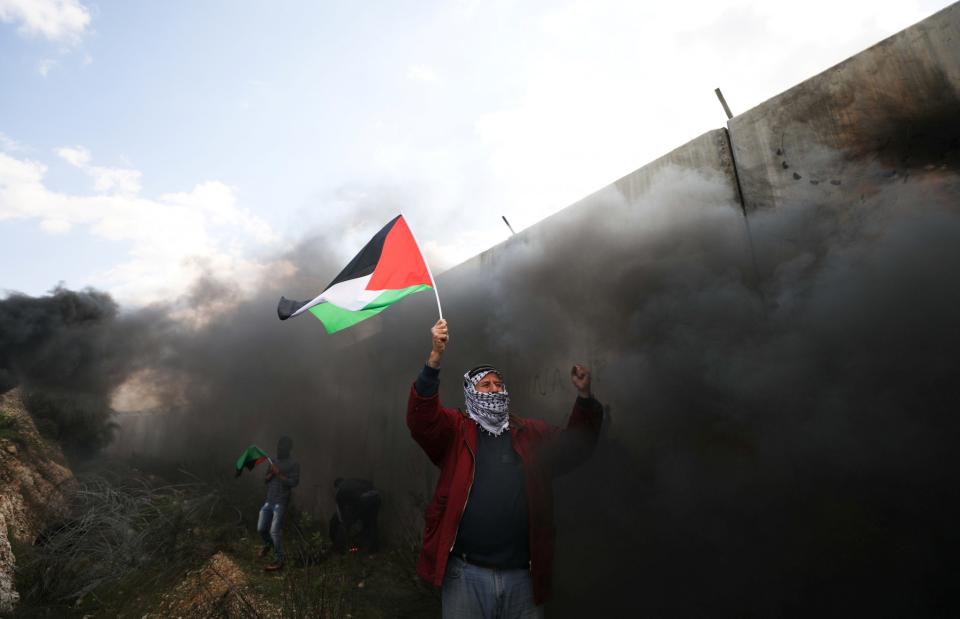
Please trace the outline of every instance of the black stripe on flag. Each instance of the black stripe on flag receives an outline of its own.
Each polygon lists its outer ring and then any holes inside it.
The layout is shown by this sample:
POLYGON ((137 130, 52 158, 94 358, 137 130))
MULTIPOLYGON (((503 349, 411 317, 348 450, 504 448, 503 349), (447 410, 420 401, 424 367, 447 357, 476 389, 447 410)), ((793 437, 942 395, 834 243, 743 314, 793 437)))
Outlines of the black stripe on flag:
POLYGON ((381 256, 386 237, 400 216, 398 215, 385 225, 364 247, 323 291, 338 283, 372 274, 381 256))
POLYGON ((306 301, 299 301, 288 299, 282 296, 278 304, 277 313, 280 320, 285 320, 292 316, 293 314, 307 303, 306 301))
MULTIPOLYGON (((325 291, 337 283, 365 276, 373 273, 381 256, 386 237, 401 215, 398 215, 385 225, 363 248, 323 291, 325 291)), ((279 320, 286 320, 310 301, 298 301, 281 297, 277 310, 279 320)))

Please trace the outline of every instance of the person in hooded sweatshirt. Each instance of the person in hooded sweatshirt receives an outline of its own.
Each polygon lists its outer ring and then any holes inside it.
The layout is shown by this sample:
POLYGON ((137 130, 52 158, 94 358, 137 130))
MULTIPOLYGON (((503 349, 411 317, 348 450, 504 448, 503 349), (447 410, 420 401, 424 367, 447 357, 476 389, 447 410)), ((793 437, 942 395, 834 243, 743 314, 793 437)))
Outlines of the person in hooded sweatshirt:
POLYGON ((259 558, 266 557, 272 548, 274 555, 274 561, 265 567, 265 571, 271 572, 282 570, 284 563, 284 557, 281 540, 283 519, 289 503, 291 491, 299 482, 300 464, 291 458, 293 442, 289 436, 283 436, 278 441, 275 459, 267 471, 265 481, 267 488, 266 501, 260 511, 257 529, 260 534, 264 544, 258 553, 259 558))
POLYGON ((443 618, 542 618, 542 605, 549 595, 554 541, 552 478, 577 466, 591 454, 599 436, 603 414, 602 405, 592 396, 590 372, 582 365, 573 365, 570 379, 578 394, 565 429, 537 420, 513 415, 502 371, 486 364, 471 369, 462 376, 466 412, 442 406, 438 397, 440 360, 450 338, 446 321, 441 319, 431 328, 432 348, 426 363, 412 387, 408 401, 407 424, 413 437, 440 471, 434 495, 426 510, 422 548, 416 570, 421 577, 440 587, 443 618))

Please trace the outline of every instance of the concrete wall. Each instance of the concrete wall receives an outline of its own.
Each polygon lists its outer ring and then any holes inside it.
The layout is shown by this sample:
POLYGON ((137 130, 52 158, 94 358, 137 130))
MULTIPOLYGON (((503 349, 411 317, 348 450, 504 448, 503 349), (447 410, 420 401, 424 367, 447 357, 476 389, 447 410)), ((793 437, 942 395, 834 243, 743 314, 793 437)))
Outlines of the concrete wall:
POLYGON ((960 36, 960 5, 954 4, 924 21, 885 40, 847 60, 736 117, 728 123, 746 205, 750 211, 810 200, 843 208, 856 204, 893 183, 920 182, 928 178, 955 174, 960 164, 960 146, 957 141, 957 117, 960 112, 960 63, 957 59, 960 36))

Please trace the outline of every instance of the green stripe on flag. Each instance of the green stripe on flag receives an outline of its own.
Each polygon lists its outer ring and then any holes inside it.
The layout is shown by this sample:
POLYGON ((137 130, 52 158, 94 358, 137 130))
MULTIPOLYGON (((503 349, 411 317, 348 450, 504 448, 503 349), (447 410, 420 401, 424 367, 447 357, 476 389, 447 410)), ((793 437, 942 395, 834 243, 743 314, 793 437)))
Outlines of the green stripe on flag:
POLYGON ((268 457, 267 453, 255 445, 251 445, 241 454, 237 461, 235 466, 237 475, 239 475, 244 467, 246 467, 252 470, 258 461, 268 457))
POLYGON ((408 295, 424 290, 431 289, 431 285, 419 284, 402 289, 385 291, 361 310, 353 311, 347 310, 328 302, 321 303, 312 307, 308 311, 316 317, 321 320, 327 332, 331 334, 343 330, 377 314, 408 295))

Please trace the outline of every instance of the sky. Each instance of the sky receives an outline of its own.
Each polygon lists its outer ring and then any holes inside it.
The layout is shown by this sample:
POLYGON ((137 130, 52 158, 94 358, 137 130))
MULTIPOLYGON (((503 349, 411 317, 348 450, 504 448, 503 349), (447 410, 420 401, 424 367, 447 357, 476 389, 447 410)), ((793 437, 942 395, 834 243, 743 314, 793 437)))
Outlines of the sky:
POLYGON ((0 0, 0 293, 40 295, 58 285, 103 289, 130 308, 178 298, 203 276, 213 275, 244 290, 272 274, 304 268, 283 258, 296 245, 312 239, 346 262, 395 213, 405 212, 435 272, 440 272, 508 238, 501 214, 519 231, 707 131, 723 126, 726 118, 712 90, 719 86, 736 115, 951 4, 942 0, 776 3, 755 1, 642 3, 612 1, 287 2, 217 1, 178 3, 69 0, 0 0))

